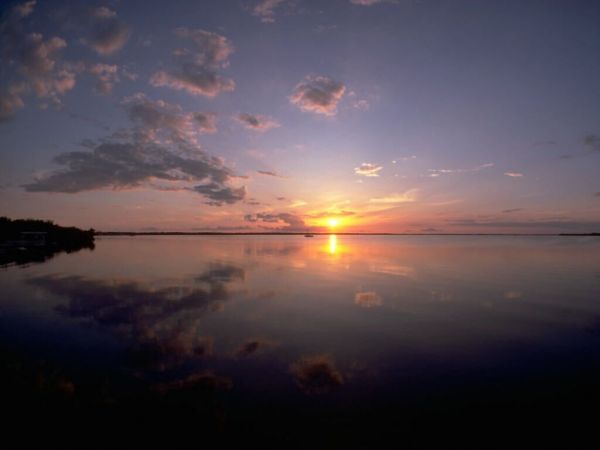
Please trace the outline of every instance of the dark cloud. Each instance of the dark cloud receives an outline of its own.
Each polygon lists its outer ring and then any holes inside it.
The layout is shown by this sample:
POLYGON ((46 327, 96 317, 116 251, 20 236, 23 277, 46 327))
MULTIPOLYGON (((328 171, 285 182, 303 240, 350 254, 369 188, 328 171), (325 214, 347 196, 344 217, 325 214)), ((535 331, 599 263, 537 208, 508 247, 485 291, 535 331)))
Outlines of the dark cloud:
POLYGON ((244 199, 246 194, 245 186, 237 188, 227 185, 233 176, 231 170, 225 166, 219 158, 211 157, 202 151, 195 140, 197 135, 214 127, 212 116, 205 113, 184 113, 179 106, 162 101, 152 101, 140 93, 123 100, 123 104, 134 126, 98 142, 86 140, 85 147, 90 150, 61 153, 53 161, 64 168, 47 174, 23 186, 28 192, 56 192, 71 193, 108 188, 123 189, 138 187, 144 185, 161 190, 186 190, 200 193, 208 199, 208 204, 215 206, 234 203, 244 199), (161 186, 152 182, 159 180, 168 182, 201 183, 193 186, 161 186))
POLYGON ((239 348, 234 352, 235 356, 239 358, 243 358, 253 356, 275 346, 275 343, 266 339, 258 338, 254 339, 250 339, 241 344, 239 348))
POLYGON ((103 6, 93 10, 91 16, 91 20, 88 38, 86 40, 87 44, 98 53, 102 55, 108 55, 117 51, 123 47, 129 38, 130 32, 129 28, 118 18, 117 13, 103 6))
POLYGON ((283 225, 278 228, 290 231, 295 230, 304 230, 306 226, 303 220, 299 216, 288 213, 259 213, 255 214, 248 214, 244 216, 244 220, 250 222, 276 223, 283 225))
POLYGON ((199 134, 216 132, 216 115, 212 113, 200 112, 184 113, 181 107, 161 100, 153 101, 147 98, 144 94, 139 93, 126 98, 123 103, 131 120, 136 126, 136 132, 139 137, 152 141, 156 141, 158 133, 162 131, 167 133, 168 137, 177 141, 193 140, 199 134))
POLYGON ((212 113, 203 113, 199 112, 193 114, 193 118, 197 124, 200 130, 205 133, 214 133, 217 131, 216 122, 216 114, 212 113))
POLYGON ((584 137, 583 141, 585 146, 591 151, 596 152, 600 152, 600 137, 599 137, 595 135, 588 135, 584 137))
POLYGON ((255 131, 263 132, 280 126, 277 122, 270 118, 266 116, 256 114, 252 114, 242 113, 235 118, 246 128, 255 131))
POLYGON ((40 100, 49 102, 57 106, 61 106, 60 97, 75 86, 77 68, 64 62, 60 58, 61 51, 68 46, 64 39, 55 36, 47 39, 41 34, 36 32, 30 33, 26 32, 22 22, 34 12, 35 1, 31 1, 15 5, 5 16, 0 25, 0 55, 2 59, 7 81, 0 90, 0 121, 10 119, 16 109, 22 108, 24 104, 23 96, 28 93, 32 93, 40 100))
POLYGON ((600 192, 596 192, 594 195, 594 196, 599 197, 600 197, 600 192))
POLYGON ((522 208, 513 208, 511 209, 506 209, 501 212, 503 213, 510 213, 522 211, 522 208))
POLYGON ((600 153, 600 137, 594 134, 590 134, 583 137, 582 141, 583 147, 583 151, 578 153, 561 155, 559 158, 564 160, 568 160, 580 157, 588 156, 594 154, 600 153))
POLYGON ((224 204, 232 204, 244 199, 246 195, 246 191, 245 187, 235 188, 224 186, 221 183, 214 182, 206 184, 194 186, 192 189, 196 192, 200 193, 211 200, 206 203, 213 206, 221 206, 224 204))
POLYGON ((316 113, 328 116, 334 116, 337 112, 337 104, 341 99, 346 89, 343 83, 335 81, 333 79, 323 76, 308 76, 298 84, 297 84, 290 98, 290 102, 299 108, 303 111, 316 113))
POLYGON ((158 71, 151 77, 150 82, 153 86, 168 87, 178 90, 184 90, 190 94, 214 97, 220 93, 234 90, 235 84, 233 80, 220 76, 217 71, 229 65, 228 58, 233 51, 233 46, 225 37, 218 34, 202 30, 192 30, 185 28, 177 28, 174 33, 179 37, 191 41, 194 46, 192 50, 186 49, 177 50, 175 54, 179 67, 171 71, 158 71))
POLYGON ((185 391, 187 392, 197 390, 217 390, 215 389, 227 390, 232 388, 233 384, 231 378, 216 375, 210 371, 202 371, 202 372, 191 374, 184 378, 161 383, 157 383, 154 385, 154 389, 161 394, 167 394, 174 391, 185 391))
POLYGON ((280 177, 282 176, 273 171, 261 170, 257 170, 257 173, 268 176, 276 177, 280 177))
POLYGON ((194 190, 217 202, 221 202, 235 192, 234 201, 242 199, 244 190, 233 190, 222 185, 230 176, 229 170, 221 166, 212 158, 183 158, 161 147, 150 145, 144 146, 137 143, 128 143, 108 142, 99 144, 91 151, 75 151, 61 154, 54 159, 55 163, 67 167, 42 177, 24 186, 28 192, 55 192, 72 193, 105 188, 123 189, 139 186, 152 179, 175 181, 185 181, 209 179, 214 181, 208 184, 195 186, 194 190))
POLYGON ((327 355, 314 355, 304 357, 290 366, 290 371, 294 377, 297 384, 303 392, 309 395, 317 395, 329 393, 344 384, 344 378, 342 374, 336 367, 332 359, 327 355))

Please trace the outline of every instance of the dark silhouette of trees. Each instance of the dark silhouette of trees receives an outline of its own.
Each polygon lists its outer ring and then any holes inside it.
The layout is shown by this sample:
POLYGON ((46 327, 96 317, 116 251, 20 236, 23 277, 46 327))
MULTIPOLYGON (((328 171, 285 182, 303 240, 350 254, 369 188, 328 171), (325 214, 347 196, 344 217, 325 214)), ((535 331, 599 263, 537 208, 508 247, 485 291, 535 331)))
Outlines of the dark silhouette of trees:
POLYGON ((42 262, 62 252, 71 253, 85 248, 94 250, 94 239, 95 233, 94 229, 84 230, 74 227, 64 227, 57 225, 50 221, 31 219, 19 219, 15 220, 5 217, 0 217, 0 266, 15 264, 20 265, 35 262, 42 262))

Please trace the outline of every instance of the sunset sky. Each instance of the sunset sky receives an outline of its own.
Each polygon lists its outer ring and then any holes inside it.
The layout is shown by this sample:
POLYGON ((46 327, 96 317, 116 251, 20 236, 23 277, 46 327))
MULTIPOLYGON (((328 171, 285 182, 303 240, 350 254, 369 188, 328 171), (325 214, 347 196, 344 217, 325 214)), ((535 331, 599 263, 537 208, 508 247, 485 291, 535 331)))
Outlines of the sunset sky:
POLYGON ((600 231, 600 1, 470 0, 368 0, 152 1, 124 0, 99 2, 2 2, 0 32, 0 216, 50 219, 62 224, 108 231, 203 231, 334 230, 346 232, 417 232, 536 233, 600 231))

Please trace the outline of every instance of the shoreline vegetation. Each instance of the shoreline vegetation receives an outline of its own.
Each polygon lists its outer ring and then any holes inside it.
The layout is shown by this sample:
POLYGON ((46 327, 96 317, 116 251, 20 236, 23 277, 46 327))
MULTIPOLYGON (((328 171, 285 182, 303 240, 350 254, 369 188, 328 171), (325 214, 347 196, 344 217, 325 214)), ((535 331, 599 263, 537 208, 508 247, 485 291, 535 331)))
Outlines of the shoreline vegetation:
POLYGON ((0 217, 0 267, 15 265, 23 265, 36 262, 43 262, 61 253, 70 253, 85 249, 94 250, 95 229, 84 230, 74 227, 65 227, 57 225, 50 221, 30 219, 21 219, 13 220, 6 217, 0 217))

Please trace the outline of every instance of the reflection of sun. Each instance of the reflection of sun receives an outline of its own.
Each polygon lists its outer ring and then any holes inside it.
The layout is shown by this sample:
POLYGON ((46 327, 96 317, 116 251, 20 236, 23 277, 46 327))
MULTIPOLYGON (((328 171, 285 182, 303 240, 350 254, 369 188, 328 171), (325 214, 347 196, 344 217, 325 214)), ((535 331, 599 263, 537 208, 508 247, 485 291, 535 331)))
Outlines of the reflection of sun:
POLYGON ((331 235, 329 235, 328 247, 328 251, 331 255, 335 255, 337 250, 337 236, 333 234, 331 235))
POLYGON ((338 224, 338 220, 334 218, 329 218, 327 221, 327 225, 331 228, 335 228, 338 224))

